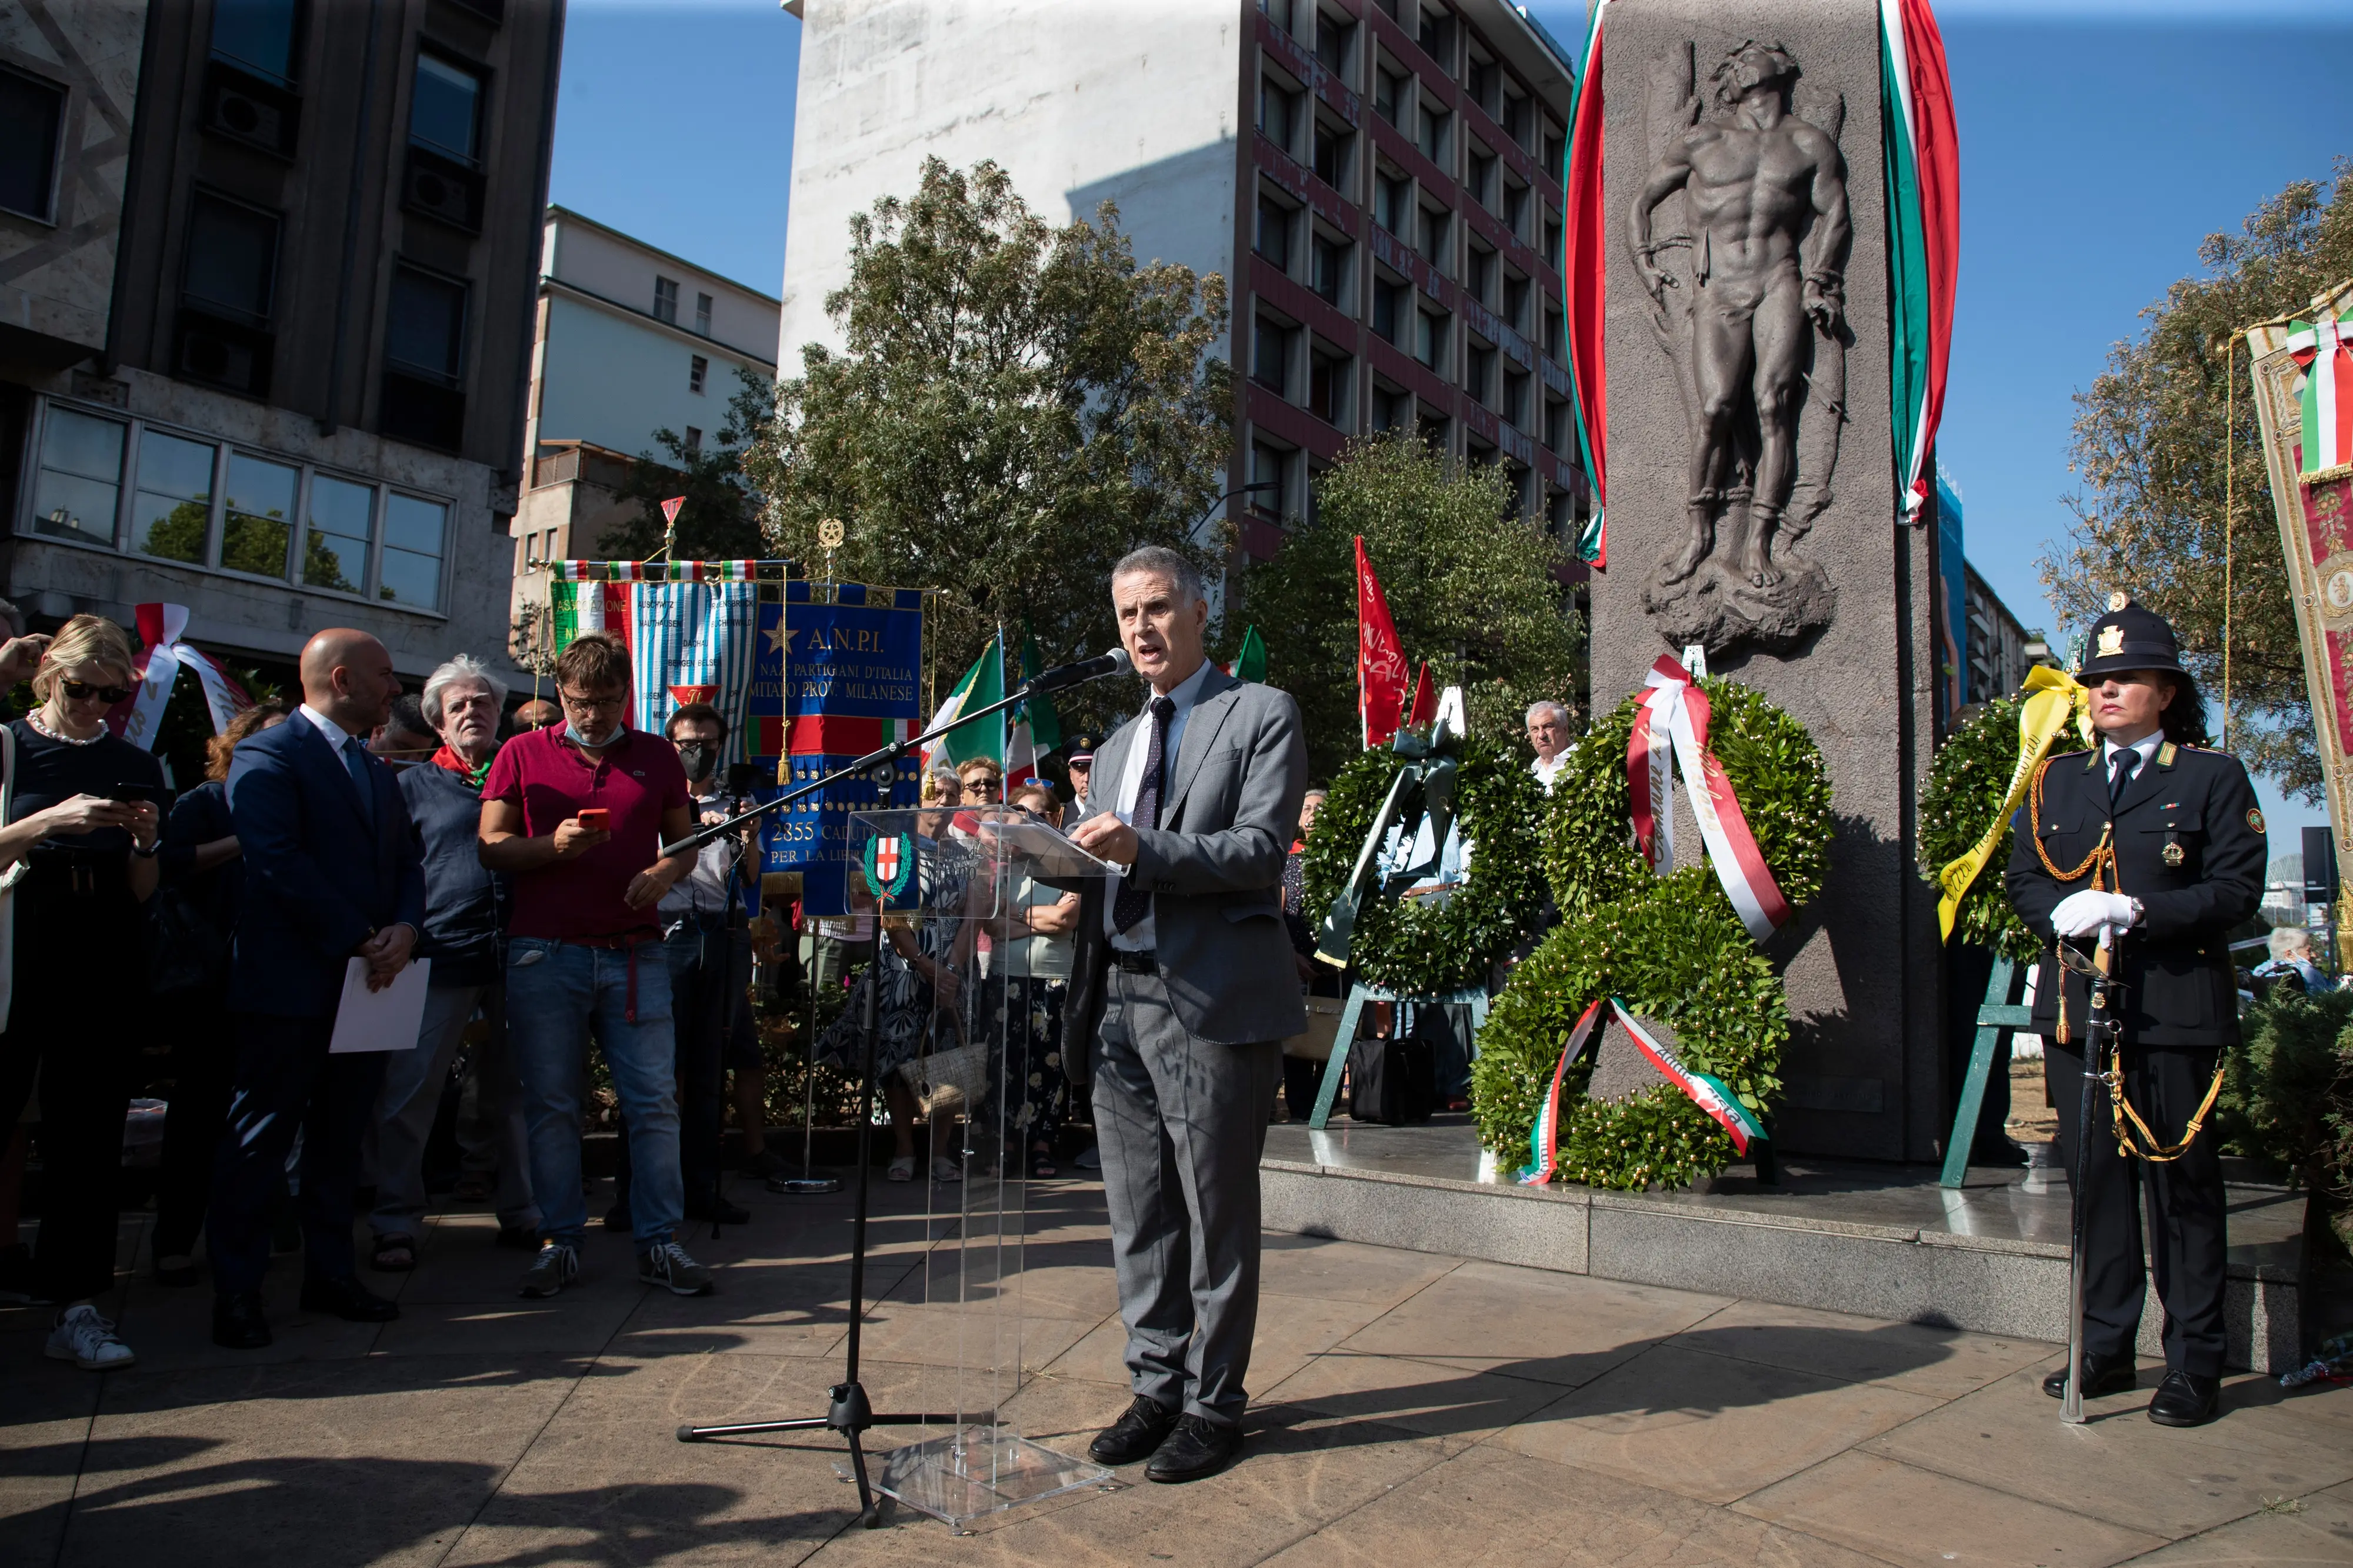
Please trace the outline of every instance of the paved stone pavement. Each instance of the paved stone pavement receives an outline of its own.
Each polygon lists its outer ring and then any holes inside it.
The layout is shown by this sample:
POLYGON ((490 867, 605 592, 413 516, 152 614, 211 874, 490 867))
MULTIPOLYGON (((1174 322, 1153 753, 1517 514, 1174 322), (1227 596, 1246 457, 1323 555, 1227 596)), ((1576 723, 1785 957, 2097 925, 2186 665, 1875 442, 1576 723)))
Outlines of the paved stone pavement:
MULTIPOLYGON (((688 1244, 719 1270, 721 1294, 688 1301, 638 1287, 623 1237, 594 1236, 584 1287, 546 1303, 514 1297, 520 1256, 493 1249, 488 1215, 453 1211, 438 1218, 394 1325, 354 1326, 295 1311, 293 1259, 272 1270, 275 1346, 241 1355, 208 1344, 208 1293, 128 1282, 112 1306, 141 1363, 103 1378, 39 1357, 47 1313, 0 1309, 0 1563, 48 1565, 718 1563, 1362 1564, 2032 1564, 2353 1563, 2353 1390, 2285 1394, 2267 1378, 2232 1378, 2221 1424, 2184 1434, 2146 1421, 2146 1394, 2096 1401, 2091 1423, 2070 1430, 2035 1386, 2054 1347, 1334 1241, 1269 1236, 1246 1460, 1208 1483, 1072 1493, 986 1521, 966 1539, 907 1511, 866 1532, 821 1443, 678 1444, 678 1424, 822 1412, 846 1328, 847 1201, 773 1197, 751 1189, 754 1223, 688 1244)), ((1008 1405, 1028 1433, 1073 1453, 1126 1402, 1100 1188, 1070 1181, 1031 1188, 1021 1362, 1032 1376, 1008 1405)), ((941 1397, 956 1352, 942 1306, 949 1272, 913 1187, 881 1187, 866 1382, 878 1403, 941 1397)))

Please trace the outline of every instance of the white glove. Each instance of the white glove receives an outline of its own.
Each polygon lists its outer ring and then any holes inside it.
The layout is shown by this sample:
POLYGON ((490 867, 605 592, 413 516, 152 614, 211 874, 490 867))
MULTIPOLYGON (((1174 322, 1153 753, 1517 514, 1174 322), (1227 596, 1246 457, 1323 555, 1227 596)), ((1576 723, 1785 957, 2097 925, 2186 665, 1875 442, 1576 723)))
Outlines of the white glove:
POLYGON ((2134 900, 2120 894, 2088 889, 2067 896, 2056 906, 2051 917, 2054 930, 2060 937, 2081 938, 2094 934, 2103 925, 2119 931, 2132 927, 2137 917, 2134 900))

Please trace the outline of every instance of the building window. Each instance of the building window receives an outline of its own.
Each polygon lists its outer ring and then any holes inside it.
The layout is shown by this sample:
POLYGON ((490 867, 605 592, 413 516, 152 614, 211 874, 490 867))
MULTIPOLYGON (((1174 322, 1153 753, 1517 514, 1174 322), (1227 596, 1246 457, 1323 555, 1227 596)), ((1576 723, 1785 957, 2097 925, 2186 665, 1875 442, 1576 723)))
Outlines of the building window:
POLYGON ((698 293, 696 297, 695 331, 698 334, 707 337, 711 335, 714 300, 709 293, 698 293))
POLYGON ((1308 410, 1335 428, 1347 428, 1352 380, 1352 362, 1345 356, 1316 352, 1311 353, 1308 395, 1308 410))
POLYGON ((1287 33, 1293 29, 1293 0, 1258 0, 1258 9, 1268 16, 1276 27, 1287 33))
POLYGON ((1426 447, 1435 456, 1443 457, 1451 448, 1451 427, 1449 419, 1444 414, 1432 411, 1423 411, 1419 416, 1417 422, 1419 433, 1426 447))
POLYGON ((9 69, 0 68, 0 208, 48 224, 54 221, 56 186, 66 100, 65 89, 58 85, 9 69))
POLYGON ((1415 355, 1426 367, 1439 371, 1446 359, 1450 320, 1443 314, 1424 310, 1418 313, 1415 355))
POLYGON ((1495 112, 1501 73, 1496 62, 1473 53, 1469 61, 1465 80, 1470 98, 1492 115, 1495 112))
POLYGON ((1342 16, 1327 11, 1318 16, 1315 51, 1318 61, 1326 70, 1345 80, 1356 31, 1356 25, 1342 16))
POLYGON ((462 350, 467 311, 466 285, 403 264, 395 270, 385 328, 385 373, 382 425, 384 434, 453 451, 462 447, 464 402, 461 387, 462 350))
POLYGON ((311 483, 306 520, 306 536, 301 580, 307 585, 355 594, 364 591, 372 539, 375 492, 375 488, 324 475, 314 475, 311 483))
POLYGON ((1294 149, 1294 135, 1301 109, 1301 94, 1285 86, 1270 73, 1262 73, 1259 104, 1258 131, 1269 141, 1288 153, 1294 149))
POLYGON ((1530 376, 1524 372, 1507 370, 1503 376, 1502 400, 1498 411, 1511 424, 1524 431, 1530 427, 1528 413, 1530 376))
POLYGON ((1376 383, 1372 395, 1372 423, 1374 430, 1384 432, 1398 428, 1407 423, 1411 416, 1413 401, 1409 394, 1376 383))
POLYGON ((470 168, 479 167, 482 79, 480 74, 430 54, 420 53, 417 59, 409 129, 410 140, 470 168))
POLYGON ((1466 190, 1475 202, 1491 209, 1494 208, 1497 159, 1494 154, 1483 150, 1474 142, 1466 161, 1466 172, 1463 183, 1466 190))
POLYGON ((233 451, 229 457, 220 564, 225 568, 280 579, 286 577, 299 476, 298 468, 233 451))
POLYGON ((690 376, 690 392, 697 395, 705 395, 706 383, 709 362, 705 356, 695 355, 691 357, 690 376))
POLYGON ((1376 221, 1393 235, 1409 241, 1411 233, 1411 184, 1409 180, 1384 173, 1377 177, 1376 197, 1376 221))
POLYGON ((1393 126, 1398 123, 1401 104, 1409 101, 1409 78, 1400 73, 1379 68, 1376 73, 1375 105, 1376 112, 1393 126))
POLYGON ((1546 309, 1544 353, 1556 362, 1565 362, 1565 319, 1561 308, 1556 306, 1546 309))
POLYGON ((1353 132, 1320 121, 1314 126, 1313 157, 1314 172, 1321 181, 1336 191, 1345 190, 1349 176, 1354 138, 1353 132))
POLYGON ((676 280, 658 276, 655 279, 652 314, 658 320, 675 326, 678 321, 679 286, 676 280))
POLYGON ((1564 135, 1548 133, 1545 139, 1542 164, 1545 172, 1556 184, 1560 183, 1565 177, 1566 139, 1564 135))
POLYGON ((1425 105, 1420 119, 1419 144, 1424 156, 1442 168, 1447 164, 1451 120, 1450 112, 1425 105))
POLYGON ((1419 253, 1431 267, 1442 272, 1448 270, 1447 265, 1451 214, 1444 209, 1425 207, 1421 213, 1421 230, 1419 253))
POLYGON ((1500 123, 1505 133, 1525 149, 1529 146, 1530 102, 1527 97, 1508 91, 1504 94, 1500 123))
POLYGON ((1251 510, 1269 519, 1279 520, 1286 510, 1289 452, 1270 443, 1261 441, 1252 443, 1250 485, 1270 485, 1274 488, 1252 490, 1248 503, 1251 510))
POLYGON ((267 326, 271 314, 280 221, 269 214, 199 191, 190 209, 183 285, 184 300, 253 326, 267 326))
POLYGON ((212 55, 283 87, 292 87, 298 12, 297 0, 215 0, 210 43, 212 55))
POLYGON ((413 608, 438 610, 441 597, 441 566, 448 508, 441 503, 392 492, 386 497, 385 538, 377 597, 413 608))
POLYGON ((1525 225, 1529 190, 1528 186, 1507 182, 1504 186, 1500 214, 1506 227, 1514 237, 1525 241, 1526 235, 1525 225))
POLYGON ((52 405, 45 420, 32 521, 35 532, 109 546, 114 544, 126 426, 117 422, 52 405))
POLYGON ((1504 272, 1501 304, 1501 314, 1507 324, 1515 331, 1524 333, 1528 330, 1527 307, 1530 295, 1530 282, 1528 279, 1507 268, 1504 272))
POLYGON ((1478 343, 1474 341, 1466 354, 1463 384, 1474 401, 1490 407, 1494 407, 1493 384, 1496 352, 1493 347, 1478 343))
POLYGON ((201 564, 206 558, 216 447, 148 429, 143 434, 138 447, 137 484, 132 501, 132 547, 140 552, 167 560, 201 564))
POLYGON ((686 455, 691 458, 700 456, 703 436, 702 428, 689 426, 685 429, 683 446, 686 455))
POLYGON ((1442 8, 1427 0, 1421 0, 1419 12, 1418 41, 1422 51, 1443 68, 1451 69, 1451 53, 1453 37, 1452 19, 1442 8))
POLYGON ((1261 192, 1258 199, 1253 248, 1256 254, 1287 274, 1292 245, 1293 211, 1261 192))
POLYGON ((1576 520, 1573 496, 1567 490, 1554 489, 1549 491, 1546 500, 1546 519, 1551 531, 1557 538, 1567 541, 1576 531, 1576 520))
POLYGON ((1473 245, 1468 251, 1465 281, 1467 290, 1477 301, 1492 310, 1495 304, 1494 288, 1497 270, 1497 258, 1494 253, 1473 245))
POLYGON ((1255 319, 1250 374, 1254 382, 1281 397, 1289 398, 1288 369, 1293 331, 1263 316, 1255 319))
POLYGON ((1569 405, 1567 402, 1547 399, 1545 404, 1543 435, 1544 445, 1557 454, 1569 451, 1571 436, 1569 417, 1569 405))
POLYGON ((1548 214, 1544 227, 1543 254, 1547 263, 1557 268, 1562 259, 1563 223, 1558 216, 1548 214))
POLYGON ((1314 234, 1311 242, 1311 289, 1334 308, 1345 309, 1344 301, 1351 247, 1346 242, 1314 234))
POLYGON ((1401 347, 1399 334, 1408 315, 1406 301, 1409 289, 1403 283, 1377 279, 1374 289, 1372 324, 1375 334, 1386 341, 1401 347))

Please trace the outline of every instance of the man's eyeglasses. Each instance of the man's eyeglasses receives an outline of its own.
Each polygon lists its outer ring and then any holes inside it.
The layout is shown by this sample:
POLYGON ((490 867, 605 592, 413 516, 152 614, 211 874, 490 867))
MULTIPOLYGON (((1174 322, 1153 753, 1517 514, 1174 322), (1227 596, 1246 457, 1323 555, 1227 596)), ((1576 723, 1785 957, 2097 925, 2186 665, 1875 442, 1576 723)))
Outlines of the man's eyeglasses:
POLYGON ((559 695, 562 705, 568 710, 578 712, 599 712, 619 710, 628 701, 626 693, 601 698, 563 691, 559 695))
POLYGON ((65 696, 75 700, 85 700, 95 698, 111 706, 128 700, 132 694, 130 689, 112 686, 98 686, 67 678, 58 682, 65 696))

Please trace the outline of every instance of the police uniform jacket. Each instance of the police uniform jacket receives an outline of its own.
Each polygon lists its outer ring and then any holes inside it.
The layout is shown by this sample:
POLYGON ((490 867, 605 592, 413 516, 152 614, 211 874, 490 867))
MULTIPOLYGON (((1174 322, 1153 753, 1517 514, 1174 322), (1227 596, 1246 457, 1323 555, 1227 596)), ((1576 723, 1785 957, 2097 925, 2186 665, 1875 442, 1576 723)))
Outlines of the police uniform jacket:
MULTIPOLYGON (((2099 886, 2142 900, 2144 918, 2123 939, 2124 1037, 2127 1045, 2214 1048, 2239 1041, 2235 981, 2227 932, 2253 915, 2260 902, 2268 847, 2253 786, 2241 763, 2227 753, 2168 742, 2135 775, 2111 812, 2105 747, 2056 755, 2042 764, 2039 816, 2031 795, 2015 817, 2006 888, 2018 913, 2044 942, 2032 1026, 2046 1037, 2055 1033, 2061 990, 2047 978, 2058 973, 2052 915, 2063 898, 2094 886, 2089 872, 2061 883, 2043 862, 2073 872, 2110 832, 2116 850, 2114 879, 2104 873, 2099 886)), ((2072 969, 2064 973, 2063 993, 2071 1037, 2080 1043, 2089 1011, 2086 977, 2072 969)))

